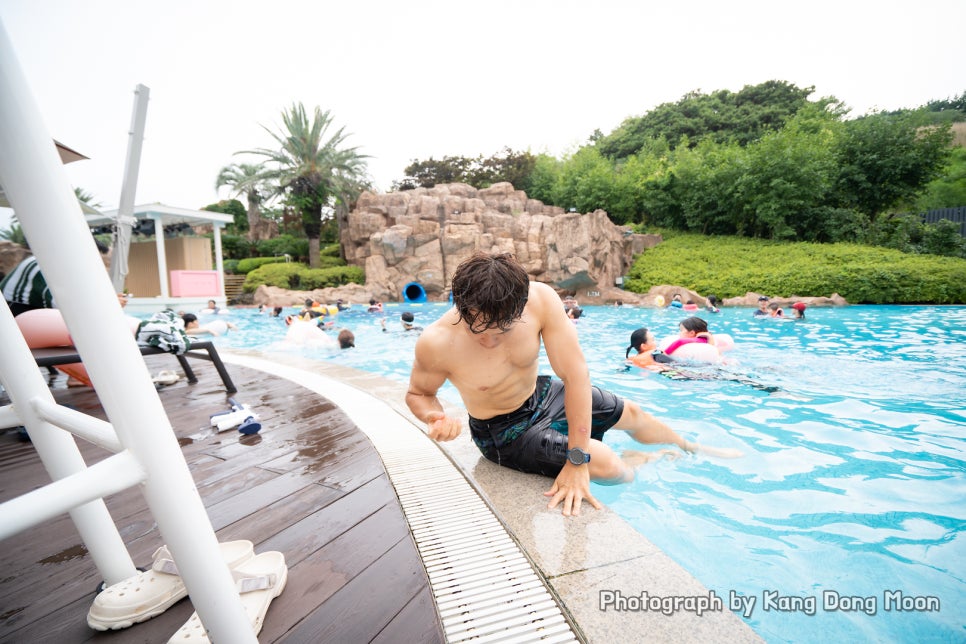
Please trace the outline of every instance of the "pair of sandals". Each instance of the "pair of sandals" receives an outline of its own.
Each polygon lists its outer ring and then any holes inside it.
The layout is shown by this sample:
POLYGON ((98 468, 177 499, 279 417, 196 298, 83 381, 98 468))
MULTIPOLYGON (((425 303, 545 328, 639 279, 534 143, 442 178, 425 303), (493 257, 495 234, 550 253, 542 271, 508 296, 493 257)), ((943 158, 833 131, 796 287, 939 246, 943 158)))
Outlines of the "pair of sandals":
MULTIPOLYGON (((105 589, 96 596, 87 618, 89 627, 101 631, 123 629, 157 616, 188 595, 186 587, 166 546, 161 546, 154 554, 151 568, 105 589)), ((287 580, 287 568, 282 552, 268 551, 255 555, 251 541, 239 540, 219 544, 222 557, 235 578, 242 602, 256 635, 260 632, 271 601, 283 592, 287 580)), ((169 643, 208 643, 209 639, 196 611, 189 620, 170 638, 169 643)))

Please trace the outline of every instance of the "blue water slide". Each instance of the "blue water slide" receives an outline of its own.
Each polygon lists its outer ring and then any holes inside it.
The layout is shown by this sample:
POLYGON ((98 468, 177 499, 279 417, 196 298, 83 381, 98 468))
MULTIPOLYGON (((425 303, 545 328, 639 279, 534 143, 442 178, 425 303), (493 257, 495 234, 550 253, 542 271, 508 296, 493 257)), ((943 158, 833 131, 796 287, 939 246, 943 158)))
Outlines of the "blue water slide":
POLYGON ((402 292, 404 303, 423 303, 427 302, 427 295, 424 287, 419 282, 411 282, 406 284, 402 292))

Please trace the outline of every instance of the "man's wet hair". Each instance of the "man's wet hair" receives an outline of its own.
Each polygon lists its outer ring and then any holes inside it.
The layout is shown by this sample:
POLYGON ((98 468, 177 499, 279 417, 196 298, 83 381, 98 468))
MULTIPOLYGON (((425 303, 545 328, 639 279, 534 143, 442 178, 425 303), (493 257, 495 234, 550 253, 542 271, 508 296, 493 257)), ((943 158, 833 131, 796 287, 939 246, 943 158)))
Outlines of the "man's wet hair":
POLYGON ((452 291, 453 301, 461 320, 465 322, 473 333, 481 333, 488 329, 495 328, 505 332, 522 314, 529 294, 529 278, 524 268, 508 253, 493 256, 483 253, 477 253, 458 266, 452 281, 452 291))

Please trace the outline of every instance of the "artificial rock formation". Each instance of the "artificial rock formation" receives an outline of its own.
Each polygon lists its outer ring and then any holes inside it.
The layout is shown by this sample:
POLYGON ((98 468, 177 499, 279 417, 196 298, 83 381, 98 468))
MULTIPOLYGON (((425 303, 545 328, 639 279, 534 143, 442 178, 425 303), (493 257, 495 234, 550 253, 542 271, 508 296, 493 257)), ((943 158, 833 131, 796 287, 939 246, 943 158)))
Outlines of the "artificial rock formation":
POLYGON ((503 182, 482 190, 463 184, 446 184, 386 194, 362 193, 341 236, 348 263, 366 269, 366 288, 379 300, 399 300, 404 286, 416 281, 424 288, 430 300, 445 300, 455 268, 476 251, 512 253, 524 265, 532 280, 547 283, 562 293, 575 293, 582 303, 602 303, 622 299, 633 304, 639 296, 616 288, 617 281, 631 265, 633 256, 661 241, 658 236, 633 234, 628 228, 614 225, 602 209, 589 214, 567 213, 561 207, 548 206, 503 182))

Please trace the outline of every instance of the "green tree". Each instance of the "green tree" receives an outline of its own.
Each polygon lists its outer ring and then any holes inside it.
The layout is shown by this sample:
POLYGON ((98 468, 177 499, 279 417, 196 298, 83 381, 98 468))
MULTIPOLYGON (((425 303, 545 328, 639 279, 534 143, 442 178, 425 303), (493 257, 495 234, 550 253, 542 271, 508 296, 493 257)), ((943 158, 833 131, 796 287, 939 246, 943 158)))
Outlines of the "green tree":
POLYGON ((209 204, 202 209, 211 212, 215 212, 232 215, 233 219, 230 233, 239 234, 248 230, 248 221, 245 208, 241 202, 236 199, 229 200, 222 200, 214 204, 209 204))
POLYGON ((744 171, 735 179, 736 206, 744 222, 744 230, 752 236, 779 239, 818 241, 829 239, 830 233, 826 228, 823 213, 836 177, 835 159, 831 152, 841 127, 833 114, 816 105, 805 107, 781 129, 767 134, 757 142, 744 148, 744 171))
POLYGON ((78 201, 82 202, 94 208, 98 208, 102 207, 102 204, 93 202, 93 194, 86 191, 79 187, 75 187, 74 190, 75 195, 78 201))
POLYGON ((516 152, 507 147, 488 158, 481 158, 471 166, 469 173, 469 184, 479 188, 487 187, 496 183, 505 182, 511 183, 516 189, 530 191, 529 179, 536 163, 536 157, 528 152, 516 152))
POLYGON ((216 179, 215 186, 216 191, 223 186, 229 186, 231 197, 244 195, 247 201, 247 228, 251 240, 256 241, 261 238, 258 223, 261 218, 261 205, 272 191, 272 187, 264 175, 264 170, 261 165, 240 163, 228 165, 221 169, 216 179))
POLYGON ((838 205, 859 211, 873 221, 882 213, 905 202, 910 203, 924 190, 927 184, 941 176, 950 150, 951 133, 948 124, 919 129, 917 116, 913 113, 898 114, 875 114, 848 121, 835 149, 838 164, 837 191, 838 205))
POLYGON ((604 156, 614 159, 622 159, 634 155, 643 148, 648 140, 664 137, 673 147, 678 147, 685 138, 688 145, 694 146, 706 139, 721 143, 732 140, 746 146, 767 132, 777 130, 800 109, 806 105, 808 96, 815 91, 812 87, 802 89, 784 81, 771 80, 754 86, 746 86, 737 93, 722 89, 707 95, 697 90, 687 94, 675 103, 666 103, 659 105, 642 116, 628 118, 610 134, 597 138, 596 145, 604 156))
POLYGON ((528 196, 549 205, 559 205, 555 195, 559 192, 559 186, 562 162, 550 155, 541 154, 536 157, 533 168, 528 180, 529 185, 528 196))
POLYGON ((555 204, 574 211, 583 213, 590 212, 599 208, 607 209, 607 204, 611 197, 614 180, 614 165, 602 156, 596 148, 587 146, 582 148, 565 160, 561 169, 556 191, 554 195, 555 204))
POLYGON ((362 185, 365 181, 367 155, 360 154, 357 148, 344 146, 349 135, 342 127, 330 134, 333 118, 328 110, 324 111, 316 107, 311 121, 300 102, 282 113, 283 127, 276 132, 265 128, 278 144, 278 149, 259 148, 248 152, 268 158, 264 175, 267 180, 276 182, 289 204, 299 212, 304 230, 309 240, 309 259, 311 268, 318 268, 323 209, 332 207, 333 202, 346 192, 349 184, 362 185))
POLYGON ((527 152, 516 152, 505 146, 501 151, 487 158, 482 157, 470 158, 462 156, 448 156, 438 161, 431 157, 427 160, 413 160, 411 164, 404 169, 406 175, 403 179, 393 182, 392 189, 397 190, 408 190, 420 187, 431 188, 438 184, 455 183, 465 183, 477 188, 484 188, 499 182, 510 182, 515 188, 527 191, 530 187, 529 179, 538 158, 527 152))
POLYGON ((954 147, 948 160, 947 168, 943 175, 929 183, 922 194, 916 202, 916 210, 921 212, 941 208, 966 206, 966 147, 954 147))
POLYGON ((405 178, 393 184, 393 188, 397 190, 410 190, 418 187, 431 188, 438 184, 466 182, 467 173, 473 161, 465 157, 459 156, 448 156, 438 160, 431 157, 426 160, 413 160, 411 164, 404 169, 405 178))

